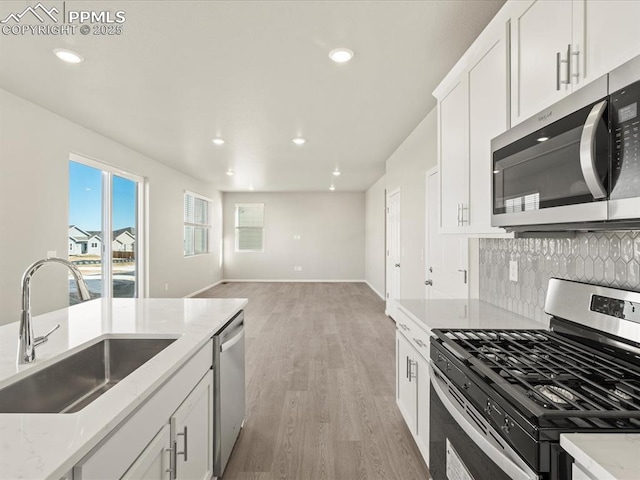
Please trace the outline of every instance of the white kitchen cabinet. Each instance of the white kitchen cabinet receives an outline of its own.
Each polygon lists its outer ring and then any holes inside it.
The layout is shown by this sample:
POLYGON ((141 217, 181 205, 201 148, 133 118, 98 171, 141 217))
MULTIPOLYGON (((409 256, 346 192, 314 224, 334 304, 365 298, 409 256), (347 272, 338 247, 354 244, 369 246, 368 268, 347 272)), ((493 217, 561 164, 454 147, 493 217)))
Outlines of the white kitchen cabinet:
POLYGON ((440 233, 447 234, 484 235, 505 234, 504 230, 491 227, 491 184, 492 180, 491 139, 505 131, 509 125, 508 98, 509 67, 508 48, 508 16, 499 14, 481 35, 474 45, 434 92, 438 102, 438 122, 440 189, 440 233))
POLYGON ((429 422, 430 382, 429 361, 428 350, 430 344, 426 343, 426 356, 418 355, 416 359, 417 363, 416 367, 417 395, 418 399, 417 414, 417 428, 415 436, 417 444, 426 463, 429 464, 429 422))
POLYGON ((465 222, 465 210, 469 205, 468 190, 468 87, 466 76, 463 75, 444 95, 438 103, 438 126, 441 190, 441 206, 440 228, 443 233, 460 232, 465 222))
POLYGON ((414 365, 417 354, 409 341, 398 331, 396 335, 397 348, 396 349, 397 363, 397 392, 396 396, 398 406, 411 432, 415 433, 417 426, 417 383, 414 377, 416 369, 414 365))
POLYGON ((512 1, 518 8, 513 11, 511 19, 511 87, 512 125, 516 124, 537 113, 574 91, 612 70, 640 53, 640 30, 637 25, 640 14, 640 2, 624 0, 558 0, 552 1, 540 0, 512 1))
POLYGON ((571 82, 567 76, 568 70, 567 57, 572 40, 572 0, 530 0, 526 1, 518 1, 519 10, 514 13, 511 20, 511 52, 512 124, 516 124, 557 101, 571 91, 571 82))
POLYGON ((509 77, 508 46, 509 39, 504 24, 489 32, 493 34, 488 36, 485 48, 479 50, 476 61, 471 64, 468 74, 469 96, 468 122, 469 126, 469 200, 468 207, 465 211, 468 219, 467 232, 475 234, 498 234, 506 232, 502 229, 491 226, 493 168, 492 163, 491 140, 498 135, 506 131, 509 125, 508 102, 508 81, 509 77))
MULTIPOLYGON (((204 412, 204 402, 212 398, 212 384, 213 342, 209 341, 139 408, 135 411, 73 468, 73 480, 109 480, 120 478, 132 469, 138 461, 149 465, 149 474, 157 473, 158 461, 169 461, 157 458, 163 448, 170 448, 165 445, 154 444, 158 435, 167 426, 175 424, 181 433, 186 425, 189 437, 187 441, 189 466, 197 464, 201 466, 205 464, 210 478, 212 470, 213 454, 212 440, 213 418, 213 407, 204 412), (197 411, 199 425, 190 425, 196 418, 190 414, 197 411), (209 458, 205 463, 202 450, 206 448, 209 458)), ((171 431, 171 448, 179 447, 183 452, 184 443, 181 436, 175 435, 177 431, 171 431)), ((183 455, 178 455, 178 468, 184 469, 186 462, 183 455)), ((203 477, 195 476, 189 478, 205 478, 203 473, 203 477)), ((144 472, 144 466, 139 467, 144 472)))
POLYGON ((171 453, 172 455, 170 428, 167 423, 155 437, 125 474, 121 480, 171 480, 171 453))
POLYGON ((640 54, 640 1, 634 0, 574 0, 573 4, 574 20, 574 43, 577 54, 577 71, 576 84, 582 86, 609 72, 620 65, 640 54))
POLYGON ((209 371, 203 378, 172 416, 170 421, 171 429, 171 436, 175 450, 174 455, 175 479, 202 480, 207 480, 213 476, 213 371, 209 371))
POLYGON ((430 384, 429 361, 429 334, 419 327, 400 307, 398 313, 396 336, 396 402, 406 422, 427 465, 429 464, 429 394, 430 384))

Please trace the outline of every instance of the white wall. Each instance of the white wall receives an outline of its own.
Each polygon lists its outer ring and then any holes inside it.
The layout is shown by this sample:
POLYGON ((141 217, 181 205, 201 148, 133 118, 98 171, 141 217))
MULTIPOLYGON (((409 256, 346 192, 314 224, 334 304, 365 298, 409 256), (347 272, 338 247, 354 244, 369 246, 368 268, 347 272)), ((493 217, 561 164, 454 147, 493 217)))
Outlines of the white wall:
POLYGON ((224 241, 224 278, 239 280, 291 280, 364 280, 365 222, 365 192, 350 193, 328 192, 322 193, 223 193, 224 241), (236 203, 263 203, 265 207, 265 252, 235 252, 235 207, 236 203), (302 272, 294 271, 294 266, 303 266, 302 272), (300 235, 300 240, 294 240, 293 235, 300 235))
POLYGON ((391 192, 400 187, 401 192, 401 298, 424 298, 425 294, 424 250, 425 240, 425 172, 437 165, 437 140, 436 109, 433 109, 417 126, 386 162, 386 173, 384 179, 387 192, 391 192))
MULTIPOLYGON (((61 256, 66 256, 68 249, 68 164, 70 152, 102 161, 148 179, 148 243, 149 293, 151 297, 181 297, 215 282, 221 278, 219 240, 214 240, 212 254, 189 258, 183 258, 183 191, 187 189, 214 198, 215 223, 212 234, 213 239, 221 239, 221 195, 206 183, 183 174, 96 133, 0 89, 0 253, 0 325, 19 320, 20 304, 20 279, 26 267, 54 249, 61 256)), ((67 275, 64 268, 57 265, 47 265, 34 276, 32 304, 35 314, 67 306, 67 275)))
POLYGON ((385 224, 385 183, 386 179, 384 175, 373 185, 368 189, 365 196, 366 206, 366 215, 365 262, 365 278, 370 287, 384 299, 386 287, 385 272, 385 224))

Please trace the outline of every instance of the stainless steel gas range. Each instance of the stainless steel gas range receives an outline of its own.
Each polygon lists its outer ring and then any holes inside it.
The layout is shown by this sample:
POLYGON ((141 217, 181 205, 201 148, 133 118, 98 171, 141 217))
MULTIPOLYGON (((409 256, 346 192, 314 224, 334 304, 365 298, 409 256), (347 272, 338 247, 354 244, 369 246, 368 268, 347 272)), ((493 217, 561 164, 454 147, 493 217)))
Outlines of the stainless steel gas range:
POLYGON ((559 440, 562 433, 611 433, 640 433, 640 293, 556 279, 550 279, 545 310, 552 316, 549 330, 477 330, 435 329, 431 342, 430 470, 434 480, 496 480, 507 479, 530 480, 566 480, 571 478, 571 457, 560 448, 559 440))

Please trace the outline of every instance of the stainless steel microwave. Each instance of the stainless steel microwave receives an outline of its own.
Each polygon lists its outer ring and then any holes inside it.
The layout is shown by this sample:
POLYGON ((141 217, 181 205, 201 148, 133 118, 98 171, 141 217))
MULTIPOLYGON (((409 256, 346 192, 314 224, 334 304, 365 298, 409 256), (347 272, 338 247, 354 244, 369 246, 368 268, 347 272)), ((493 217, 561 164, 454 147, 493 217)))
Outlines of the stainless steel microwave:
POLYGON ((640 227, 640 116, 638 110, 640 102, 640 56, 568 96, 564 99, 492 140, 492 225, 515 231, 631 229, 640 227))

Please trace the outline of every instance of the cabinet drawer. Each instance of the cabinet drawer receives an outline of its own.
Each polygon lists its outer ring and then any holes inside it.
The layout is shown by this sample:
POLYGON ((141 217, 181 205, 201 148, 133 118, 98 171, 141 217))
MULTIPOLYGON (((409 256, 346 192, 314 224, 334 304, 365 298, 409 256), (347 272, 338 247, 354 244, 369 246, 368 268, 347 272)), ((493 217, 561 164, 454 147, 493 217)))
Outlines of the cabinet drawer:
POLYGON ((402 306, 398 306, 398 313, 397 328, 409 341, 416 350, 418 352, 428 361, 429 359, 429 334, 413 320, 402 306))

